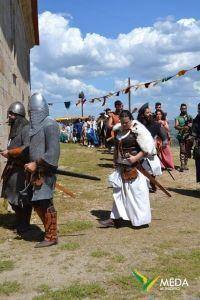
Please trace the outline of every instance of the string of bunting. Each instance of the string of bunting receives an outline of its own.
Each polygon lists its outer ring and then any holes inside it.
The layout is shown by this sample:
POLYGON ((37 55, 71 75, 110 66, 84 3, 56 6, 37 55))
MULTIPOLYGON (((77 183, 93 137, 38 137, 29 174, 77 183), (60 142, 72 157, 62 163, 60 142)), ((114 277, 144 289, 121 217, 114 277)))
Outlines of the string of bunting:
MULTIPOLYGON (((64 102, 56 102, 56 105, 58 103, 64 103, 66 109, 69 109, 71 104, 71 101, 68 101, 64 102)), ((55 103, 51 103, 53 102, 49 103, 48 102, 48 106, 53 106, 55 103)))
POLYGON ((170 76, 144 83, 140 83, 132 85, 114 92, 111 92, 106 95, 100 97, 96 97, 89 100, 83 99, 78 99, 77 103, 76 101, 76 106, 77 106, 82 103, 83 104, 85 104, 87 100, 89 103, 93 103, 96 101, 102 102, 102 106, 104 106, 106 103, 107 99, 113 96, 119 96, 122 92, 122 94, 126 94, 129 93, 130 90, 134 88, 135 90, 135 91, 142 88, 148 88, 153 87, 160 83, 164 83, 171 79, 176 77, 180 77, 184 75, 188 72, 194 69, 197 69, 197 71, 200 71, 200 64, 196 66, 189 69, 184 69, 179 71, 179 72, 174 75, 170 76))

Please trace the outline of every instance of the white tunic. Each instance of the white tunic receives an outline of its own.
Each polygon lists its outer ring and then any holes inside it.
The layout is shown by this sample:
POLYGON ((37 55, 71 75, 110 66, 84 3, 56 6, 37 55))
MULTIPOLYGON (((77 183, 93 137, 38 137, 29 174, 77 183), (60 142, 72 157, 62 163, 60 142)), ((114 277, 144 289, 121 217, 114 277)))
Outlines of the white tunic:
MULTIPOLYGON (((117 219, 121 218, 125 220, 130 220, 133 226, 139 226, 151 223, 151 213, 149 197, 149 191, 146 178, 139 170, 137 178, 129 181, 122 181, 122 179, 119 170, 115 170, 109 177, 109 182, 113 188, 113 192, 114 202, 112 210, 110 217, 113 219, 117 219)), ((133 121, 132 124, 131 131, 136 133, 137 138, 136 139, 142 151, 150 155, 156 154, 155 147, 153 139, 148 131, 142 124, 137 121, 133 121)), ((127 134, 123 136, 120 127, 118 126, 119 131, 116 138, 120 140, 126 138, 127 134)))
POLYGON ((109 177, 109 181, 113 188, 113 192, 114 202, 112 210, 110 217, 113 219, 117 219, 121 218, 125 220, 130 220, 133 226, 140 226, 145 224, 149 224, 151 221, 151 214, 149 198, 149 191, 146 178, 143 174, 138 171, 138 177, 134 180, 123 182, 120 174, 118 170, 115 170, 109 177))

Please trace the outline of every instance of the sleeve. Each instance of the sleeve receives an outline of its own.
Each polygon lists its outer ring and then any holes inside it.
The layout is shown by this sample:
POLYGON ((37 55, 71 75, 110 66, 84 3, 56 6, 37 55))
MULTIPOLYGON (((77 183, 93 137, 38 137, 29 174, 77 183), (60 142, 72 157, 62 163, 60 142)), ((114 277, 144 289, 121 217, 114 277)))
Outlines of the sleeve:
POLYGON ((57 125, 58 124, 53 124, 48 126, 44 129, 45 135, 45 152, 43 157, 42 158, 45 162, 52 166, 57 167, 60 154, 59 132, 59 129, 57 125))
POLYGON ((22 151, 18 157, 21 160, 25 162, 29 162, 29 148, 30 142, 29 129, 30 129, 29 125, 25 125, 21 133, 22 151))
POLYGON ((30 143, 29 129, 29 125, 28 125, 24 127, 21 134, 22 142, 23 146, 28 147, 30 143))

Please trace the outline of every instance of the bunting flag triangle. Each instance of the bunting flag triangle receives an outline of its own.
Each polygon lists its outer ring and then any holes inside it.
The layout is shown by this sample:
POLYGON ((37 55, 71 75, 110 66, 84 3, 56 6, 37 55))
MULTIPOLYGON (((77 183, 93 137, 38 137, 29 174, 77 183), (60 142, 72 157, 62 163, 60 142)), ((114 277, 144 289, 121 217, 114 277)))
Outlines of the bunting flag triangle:
POLYGON ((148 88, 151 83, 152 82, 149 82, 144 84, 146 89, 147 88, 148 88))
POLYGON ((69 108, 71 104, 71 102, 69 101, 65 102, 64 101, 65 108, 68 109, 69 109, 69 108))
POLYGON ((132 87, 129 87, 125 88, 124 92, 125 94, 129 93, 129 92, 131 88, 132 87))
POLYGON ((89 101, 90 103, 94 103, 95 99, 94 98, 89 101))
POLYGON ((135 88, 135 92, 136 91, 139 89, 139 85, 138 84, 135 88))
POLYGON ((160 81, 154 81, 156 82, 152 82, 152 87, 157 85, 160 81))
POLYGON ((119 96, 120 95, 120 91, 118 91, 117 93, 116 91, 116 96, 119 96))
POLYGON ((188 71, 186 70, 180 70, 177 74, 177 76, 182 76, 188 71))
POLYGON ((77 106, 81 103, 81 99, 80 99, 76 102, 76 106, 77 106))
POLYGON ((53 103, 48 103, 49 106, 53 106, 53 103))
POLYGON ((169 80, 175 76, 168 76, 170 77, 166 77, 161 80, 161 82, 165 82, 169 80))
POLYGON ((103 102, 102 106, 103 106, 107 103, 106 102, 107 97, 105 95, 103 98, 103 102))

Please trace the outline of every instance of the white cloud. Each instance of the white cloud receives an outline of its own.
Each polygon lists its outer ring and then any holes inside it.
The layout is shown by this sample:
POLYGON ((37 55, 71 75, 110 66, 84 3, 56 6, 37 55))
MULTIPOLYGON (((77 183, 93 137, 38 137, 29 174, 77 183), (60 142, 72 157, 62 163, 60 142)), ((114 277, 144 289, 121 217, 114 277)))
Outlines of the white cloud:
MULTIPOLYGON (((35 47, 32 51, 32 85, 35 90, 40 89, 48 96, 54 97, 54 99, 61 99, 67 96, 76 97, 79 91, 82 90, 90 97, 103 95, 105 89, 99 89, 94 86, 96 80, 108 78, 112 76, 116 88, 121 87, 124 80, 122 74, 125 73, 136 81, 146 81, 161 78, 175 73, 179 70, 199 64, 200 50, 200 21, 193 18, 183 19, 176 21, 171 18, 157 21, 153 26, 136 28, 126 34, 120 33, 116 39, 110 39, 95 33, 89 33, 83 36, 80 29, 70 26, 70 22, 71 16, 64 14, 54 14, 48 11, 43 13, 39 16, 40 40, 40 47, 35 47), (91 80, 93 84, 88 84, 91 80)), ((192 76, 193 80, 185 76, 179 79, 165 83, 165 87, 157 87, 136 92, 138 96, 149 96, 163 93, 167 97, 174 94, 182 93, 200 95, 200 84, 196 75, 192 76), (180 87, 178 80, 182 82, 180 87)), ((113 84, 109 91, 112 90, 113 84)))

